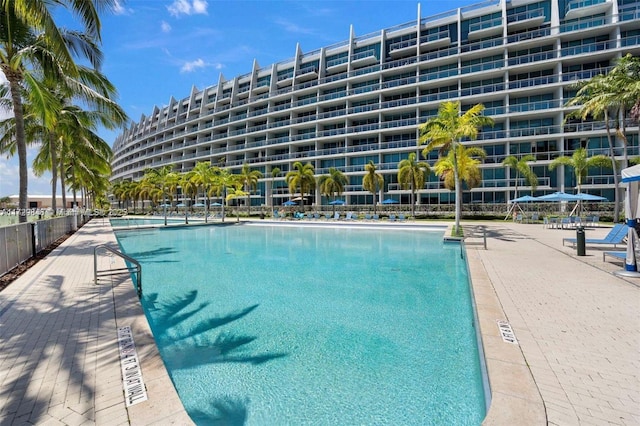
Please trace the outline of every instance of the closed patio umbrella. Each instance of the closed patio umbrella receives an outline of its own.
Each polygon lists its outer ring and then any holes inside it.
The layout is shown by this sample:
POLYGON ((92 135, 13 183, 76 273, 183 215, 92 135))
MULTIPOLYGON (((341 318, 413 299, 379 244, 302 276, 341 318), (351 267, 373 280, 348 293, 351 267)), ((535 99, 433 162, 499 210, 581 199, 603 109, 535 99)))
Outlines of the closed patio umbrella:
POLYGON ((629 277, 640 277, 640 273, 637 268, 637 261, 635 249, 638 239, 636 228, 637 219, 640 212, 640 165, 636 165, 631 167, 626 168, 621 171, 623 183, 627 183, 627 187, 625 201, 625 215, 628 227, 627 246, 627 250, 624 270, 613 272, 617 275, 629 277))

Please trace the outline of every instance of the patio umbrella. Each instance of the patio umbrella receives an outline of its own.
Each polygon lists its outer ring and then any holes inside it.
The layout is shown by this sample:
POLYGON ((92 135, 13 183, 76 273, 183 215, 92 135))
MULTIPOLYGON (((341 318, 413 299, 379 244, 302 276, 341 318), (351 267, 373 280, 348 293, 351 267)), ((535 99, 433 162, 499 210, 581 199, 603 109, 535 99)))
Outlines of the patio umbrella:
POLYGON ((608 199, 604 197, 590 194, 586 193, 578 193, 574 195, 579 198, 580 201, 608 201, 608 199))
POLYGON ((193 207, 205 207, 205 204, 203 203, 197 203, 193 204, 193 207))
POLYGON ((557 201, 578 201, 580 198, 575 195, 566 193, 560 191, 538 197, 535 197, 537 201, 548 201, 552 202, 557 201))
POLYGON ((579 215, 581 212, 581 203, 584 201, 592 202, 601 201, 608 201, 608 199, 604 197, 599 196, 586 193, 578 193, 574 195, 579 198, 578 199, 576 205, 571 212, 570 215, 573 215, 577 210, 579 215))
POLYGON ((539 201, 537 198, 529 195, 525 195, 514 199, 509 202, 514 204, 508 209, 508 210, 504 220, 506 220, 511 216, 512 216, 517 207, 524 215, 524 211, 518 206, 518 203, 531 202, 539 201))
POLYGON ((166 204, 167 203, 163 204, 160 204, 159 207, 171 207, 171 204, 166 204))
POLYGON ((211 203, 210 206, 222 206, 222 204, 217 202, 213 202, 215 203, 211 203))
POLYGON ((292 206, 297 205, 297 203, 293 201, 286 201, 282 204, 285 206, 292 206))
POLYGON ((630 167, 626 168, 621 171, 622 177, 622 182, 628 184, 626 192, 625 203, 625 215, 628 227, 627 246, 627 250, 625 262, 625 270, 613 272, 617 275, 621 275, 631 277, 640 277, 640 274, 637 269, 637 261, 635 249, 638 239, 637 231, 635 227, 640 209, 640 165, 630 167))
POLYGON ((394 199, 389 198, 384 200, 383 200, 381 204, 397 204, 398 202, 398 201, 394 199))
POLYGON ((335 200, 328 203, 331 205, 345 205, 346 203, 345 201, 341 200, 335 200))
POLYGON ((175 206, 178 207, 185 207, 187 206, 183 203, 179 203, 175 206))
POLYGON ((528 195, 525 195, 514 199, 509 202, 513 203, 530 202, 540 201, 538 199, 538 198, 528 195))

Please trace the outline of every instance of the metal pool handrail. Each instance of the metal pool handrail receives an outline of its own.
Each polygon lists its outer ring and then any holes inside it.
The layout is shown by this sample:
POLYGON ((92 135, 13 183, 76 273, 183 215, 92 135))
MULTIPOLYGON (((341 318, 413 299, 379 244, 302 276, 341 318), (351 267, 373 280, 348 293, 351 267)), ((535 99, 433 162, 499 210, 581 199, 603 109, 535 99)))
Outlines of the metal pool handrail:
POLYGON ((136 260, 104 244, 103 245, 99 245, 94 248, 94 284, 98 285, 98 277, 103 276, 109 276, 125 272, 129 273, 133 267, 128 265, 124 268, 111 269, 102 271, 98 271, 97 262, 97 254, 99 249, 103 249, 112 253, 118 256, 130 264, 135 265, 136 279, 136 286, 138 297, 140 298, 142 294, 141 275, 141 264, 136 260))

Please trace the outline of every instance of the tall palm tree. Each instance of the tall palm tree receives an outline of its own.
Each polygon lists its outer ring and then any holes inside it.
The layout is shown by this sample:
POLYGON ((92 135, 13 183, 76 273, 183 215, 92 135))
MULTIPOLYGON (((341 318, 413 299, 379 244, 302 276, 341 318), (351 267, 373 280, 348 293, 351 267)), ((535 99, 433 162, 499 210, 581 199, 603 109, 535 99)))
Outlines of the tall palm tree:
MULTIPOLYGON (((96 68, 100 67, 101 55, 94 51, 90 56, 85 48, 90 41, 100 41, 100 21, 98 15, 98 9, 114 9, 117 0, 101 0, 90 2, 79 0, 64 0, 56 2, 45 0, 15 0, 4 2, 0 12, 0 68, 6 77, 10 93, 15 124, 15 141, 19 165, 19 210, 25 211, 27 204, 28 185, 27 146, 23 101, 26 97, 33 103, 47 103, 49 95, 42 82, 48 79, 61 80, 66 76, 75 77, 79 74, 71 52, 81 55, 96 68), (53 12, 56 6, 61 6, 71 11, 72 15, 80 19, 87 33, 83 34, 73 31, 66 31, 56 27, 53 12), (39 75, 47 78, 38 79, 39 75)), ((51 116, 47 114, 43 119, 47 126, 50 122, 51 116)), ((27 217, 21 214, 19 222, 26 222, 27 217)), ((56 113, 52 108, 50 113, 56 113)))
POLYGON ((608 156, 602 155, 596 155, 588 158, 588 152, 586 148, 580 148, 574 151, 572 157, 562 156, 555 159, 549 164, 549 170, 553 170, 559 166, 568 166, 573 169, 576 181, 577 188, 577 192, 581 194, 581 186, 588 174, 590 168, 599 167, 612 168, 612 160, 608 156))
POLYGON ((274 183, 275 179, 281 175, 281 169, 277 167, 272 167, 271 170, 271 177, 272 175, 271 184, 271 195, 272 213, 272 217, 275 217, 274 188, 274 183))
POLYGON ((264 176, 261 172, 257 170, 252 170, 248 164, 244 163, 239 176, 244 188, 244 192, 246 193, 247 200, 248 216, 251 216, 250 210, 251 206, 251 191, 257 189, 258 181, 264 176))
POLYGON ((515 180, 514 199, 518 197, 518 182, 521 175, 527 184, 531 187, 532 194, 536 190, 538 182, 538 178, 528 163, 536 160, 535 156, 528 154, 519 158, 516 156, 509 156, 503 160, 502 164, 507 167, 515 171, 515 180))
POLYGON ((415 216, 415 194, 417 190, 423 188, 428 174, 430 171, 429 165, 425 162, 418 162, 416 159, 416 153, 409 153, 408 158, 400 161, 398 165, 398 181, 403 189, 410 188, 411 190, 411 208, 412 216, 415 216))
POLYGON ((377 173, 377 169, 374 162, 370 160, 368 164, 365 167, 366 174, 364 175, 362 183, 363 188, 373 194, 373 198, 374 214, 378 213, 377 212, 376 205, 376 196, 383 187, 384 183, 384 179, 381 174, 377 173))
POLYGON ((456 235, 460 234, 460 222, 462 197, 461 192, 461 183, 456 155, 456 147, 462 144, 464 139, 475 140, 482 126, 493 125, 493 120, 489 117, 483 116, 484 106, 480 104, 475 105, 461 115, 460 102, 445 102, 440 105, 437 116, 430 119, 421 126, 419 144, 427 144, 422 153, 426 157, 431 150, 438 149, 442 155, 453 150, 453 156, 452 160, 455 186, 455 227, 454 231, 456 235))
POLYGON ((302 205, 304 211, 304 195, 314 190, 316 186, 316 182, 314 174, 314 166, 309 162, 303 165, 300 161, 293 163, 293 168, 296 169, 290 171, 286 174, 285 179, 291 194, 295 194, 299 190, 302 205))
MULTIPOLYGON (((318 186, 322 194, 328 197, 334 197, 335 201, 344 191, 345 187, 348 183, 347 177, 339 170, 330 166, 328 175, 323 175, 318 178, 318 186)), ((335 203, 334 205, 334 214, 335 212, 335 203)))

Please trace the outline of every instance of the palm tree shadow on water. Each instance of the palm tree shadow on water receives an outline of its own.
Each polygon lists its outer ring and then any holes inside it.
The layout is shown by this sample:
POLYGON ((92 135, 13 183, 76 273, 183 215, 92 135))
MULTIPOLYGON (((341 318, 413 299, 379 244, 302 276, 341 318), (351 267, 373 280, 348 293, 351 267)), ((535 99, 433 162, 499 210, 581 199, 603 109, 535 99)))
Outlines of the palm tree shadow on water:
MULTIPOLYGON (((259 303, 224 315, 208 315, 203 311, 211 305, 207 302, 196 304, 198 292, 194 290, 184 295, 160 302, 156 292, 144 296, 144 303, 152 313, 152 322, 163 325, 155 328, 159 331, 155 337, 159 344, 163 359, 169 371, 189 369, 204 365, 228 363, 240 363, 258 365, 280 358, 288 357, 288 353, 280 352, 255 353, 249 345, 259 337, 219 330, 221 327, 242 319, 258 308, 259 303), (189 327, 183 326, 185 321, 197 315, 204 318, 194 326, 189 327)), ((191 410, 189 414, 197 424, 208 425, 244 425, 247 419, 249 398, 227 397, 213 399, 207 410, 191 410)))

